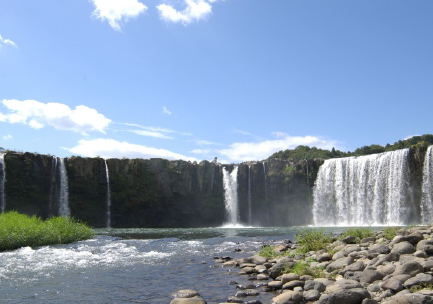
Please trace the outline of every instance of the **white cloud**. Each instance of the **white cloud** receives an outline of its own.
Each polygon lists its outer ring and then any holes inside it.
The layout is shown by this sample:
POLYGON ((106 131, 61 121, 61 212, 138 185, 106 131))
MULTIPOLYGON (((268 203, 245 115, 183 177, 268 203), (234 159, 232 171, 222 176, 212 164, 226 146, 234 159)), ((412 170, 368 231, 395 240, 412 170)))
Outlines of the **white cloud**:
POLYGON ((300 145, 304 145, 313 146, 324 149, 329 149, 329 150, 338 145, 338 141, 330 141, 311 136, 307 136, 303 137, 286 135, 284 138, 276 140, 267 140, 259 142, 253 142, 235 143, 230 145, 231 148, 219 150, 219 153, 228 159, 232 162, 239 162, 265 159, 277 151, 288 149, 292 149, 300 145))
POLYGON ((6 142, 6 140, 10 140, 14 138, 13 137, 12 135, 6 135, 2 137, 4 141, 5 140, 6 142))
POLYGON ((141 14, 146 12, 148 8, 143 4, 135 0, 91 0, 96 8, 91 15, 103 21, 107 20, 111 27, 119 32, 121 29, 121 23, 127 22, 129 19, 134 18, 141 14))
POLYGON ((212 151, 208 149, 193 149, 195 150, 191 150, 190 153, 197 154, 208 154, 212 151))
POLYGON ((163 106, 163 110, 162 113, 164 114, 171 115, 172 113, 172 112, 168 110, 165 106, 163 106))
POLYGON ((236 133, 238 133, 244 135, 252 135, 251 133, 244 131, 236 129, 235 129, 231 132, 236 133))
POLYGON ((411 135, 404 138, 404 140, 405 140, 412 139, 410 138, 417 136, 421 136, 417 134, 414 135, 411 135))
POLYGON ((193 161, 197 161, 197 159, 179 154, 163 149, 153 148, 126 142, 122 142, 111 139, 97 138, 99 139, 87 140, 80 140, 77 146, 67 149, 69 152, 87 157, 94 157, 99 155, 104 158, 120 158, 124 157, 131 158, 151 158, 180 159, 193 161))
POLYGON ((164 139, 173 139, 173 137, 165 135, 165 134, 159 132, 155 132, 143 130, 128 130, 128 132, 134 133, 138 135, 150 137, 152 137, 164 139))
POLYGON ((201 146, 206 145, 221 145, 221 144, 214 142, 203 140, 198 140, 197 139, 196 144, 201 146))
POLYGON ((9 39, 4 39, 0 34, 0 48, 1 50, 2 46, 6 46, 9 45, 14 47, 17 48, 17 44, 13 41, 9 39))
POLYGON ((185 0, 186 8, 181 11, 176 10, 173 6, 165 4, 161 4, 156 7, 159 11, 161 19, 170 22, 177 23, 179 22, 185 25, 190 23, 195 20, 197 21, 204 18, 212 13, 212 7, 210 3, 215 1, 195 0, 185 0))
POLYGON ((54 103, 43 103, 33 100, 27 100, 21 101, 12 99, 12 100, 3 99, 2 103, 10 112, 6 114, 0 113, 0 121, 12 123, 21 123, 26 124, 35 129, 39 129, 47 125, 51 126, 59 130, 68 130, 83 133, 94 131, 98 131, 104 133, 111 121, 103 115, 99 113, 94 109, 82 105, 78 106, 73 110, 64 104, 54 103))

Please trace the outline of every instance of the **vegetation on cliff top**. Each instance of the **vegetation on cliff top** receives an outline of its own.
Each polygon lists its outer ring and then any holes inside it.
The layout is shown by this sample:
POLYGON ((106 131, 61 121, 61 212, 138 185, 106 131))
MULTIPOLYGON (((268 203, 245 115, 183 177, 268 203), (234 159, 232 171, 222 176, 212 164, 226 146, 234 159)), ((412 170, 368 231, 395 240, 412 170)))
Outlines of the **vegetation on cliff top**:
POLYGON ((32 247, 59 244, 66 244, 81 240, 88 239, 94 236, 94 231, 85 224, 68 217, 53 217, 44 221, 35 216, 30 217, 13 211, 0 214, 0 251, 11 250, 27 246, 32 247))
POLYGON ((292 159, 297 161, 305 159, 325 159, 367 155, 397 150, 411 147, 417 145, 424 146, 433 145, 433 134, 426 134, 421 136, 414 136, 408 139, 396 141, 393 145, 389 144, 383 146, 375 144, 368 146, 364 146, 355 150, 354 152, 342 152, 333 148, 331 151, 317 148, 315 147, 299 146, 294 149, 289 149, 272 154, 268 159, 278 158, 287 159, 292 159))

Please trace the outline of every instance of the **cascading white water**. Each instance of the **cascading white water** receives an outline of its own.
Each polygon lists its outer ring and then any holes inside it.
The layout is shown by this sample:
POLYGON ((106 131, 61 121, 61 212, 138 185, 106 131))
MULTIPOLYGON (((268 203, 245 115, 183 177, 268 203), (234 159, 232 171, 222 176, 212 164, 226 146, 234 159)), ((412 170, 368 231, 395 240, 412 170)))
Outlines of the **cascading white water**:
POLYGON ((67 173, 63 158, 60 158, 60 167, 59 165, 60 173, 60 195, 59 210, 59 214, 62 216, 67 217, 65 216, 70 216, 69 202, 68 181, 67 173))
POLYGON ((107 191, 106 198, 106 228, 110 228, 111 224, 111 196, 110 187, 109 176, 109 172, 106 160, 104 159, 106 174, 107 191))
POLYGON ((408 161, 409 149, 358 157, 352 157, 326 160, 319 170, 315 183, 313 195, 314 199, 313 210, 314 223, 319 226, 334 225, 399 225, 406 224, 413 206, 409 193, 409 172, 408 161))
POLYGON ((5 189, 5 179, 6 181, 5 170, 4 153, 1 153, 0 156, 0 209, 1 213, 3 213, 5 209, 6 204, 5 189))
POLYGON ((421 214, 423 224, 428 224, 433 223, 433 146, 429 146, 426 153, 424 162, 423 173, 422 195, 421 214))
POLYGON ((223 176, 223 183, 225 195, 225 205, 227 213, 228 219, 228 223, 226 224, 233 225, 237 225, 239 216, 238 211, 238 198, 237 191, 238 187, 237 178, 238 168, 236 165, 230 174, 224 167, 222 168, 223 176))
POLYGON ((249 164, 248 169, 248 213, 249 219, 248 217, 249 223, 250 227, 251 226, 252 218, 252 208, 251 203, 252 205, 251 188, 251 167, 249 164))

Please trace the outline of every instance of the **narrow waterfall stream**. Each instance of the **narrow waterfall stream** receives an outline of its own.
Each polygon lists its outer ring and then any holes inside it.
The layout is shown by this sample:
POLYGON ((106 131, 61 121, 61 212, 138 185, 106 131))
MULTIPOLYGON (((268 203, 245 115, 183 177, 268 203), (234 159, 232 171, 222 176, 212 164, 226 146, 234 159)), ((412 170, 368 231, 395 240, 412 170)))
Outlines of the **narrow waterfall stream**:
POLYGON ((422 195, 421 212, 422 224, 428 224, 433 222, 433 146, 429 146, 426 153, 424 162, 423 173, 422 195))
POLYGON ((252 166, 248 165, 248 222, 251 227, 252 221, 252 204, 251 187, 251 167, 252 166))
POLYGON ((238 203, 238 196, 237 192, 238 188, 237 175, 238 171, 238 167, 236 165, 230 174, 224 166, 223 169, 223 181, 225 200, 225 205, 227 213, 227 225, 238 225, 239 220, 238 203))
POLYGON ((64 160, 63 158, 60 158, 60 167, 59 165, 60 173, 60 195, 59 210, 59 214, 62 216, 70 216, 69 201, 68 179, 65 165, 64 160))

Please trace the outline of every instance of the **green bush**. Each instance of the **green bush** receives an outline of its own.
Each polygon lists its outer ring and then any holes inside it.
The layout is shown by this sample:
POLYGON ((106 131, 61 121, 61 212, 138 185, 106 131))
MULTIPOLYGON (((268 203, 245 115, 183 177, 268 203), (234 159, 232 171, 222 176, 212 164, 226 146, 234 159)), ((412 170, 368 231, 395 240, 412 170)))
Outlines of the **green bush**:
POLYGON ((300 276, 305 275, 309 275, 316 278, 324 277, 326 276, 324 272, 323 268, 318 268, 316 267, 310 268, 310 261, 298 261, 294 266, 286 270, 285 273, 295 273, 299 275, 300 276))
POLYGON ((331 236, 322 229, 306 229, 300 230, 296 236, 296 240, 298 244, 297 251, 301 253, 306 253, 310 251, 317 251, 325 248, 331 241, 331 236))
POLYGON ((0 251, 17 249, 21 247, 30 246, 30 247, 69 243, 90 238, 94 236, 94 231, 85 224, 68 217, 53 217, 45 221, 35 216, 29 216, 13 212, 8 212, 0 215, 0 251))
POLYGON ((349 228, 344 232, 342 233, 342 237, 352 236, 355 237, 356 243, 359 243, 361 239, 373 236, 373 233, 371 229, 369 228, 349 228))
POLYGON ((400 228, 402 227, 385 227, 383 230, 383 237, 389 240, 392 240, 397 234, 398 230, 402 229, 400 228))

